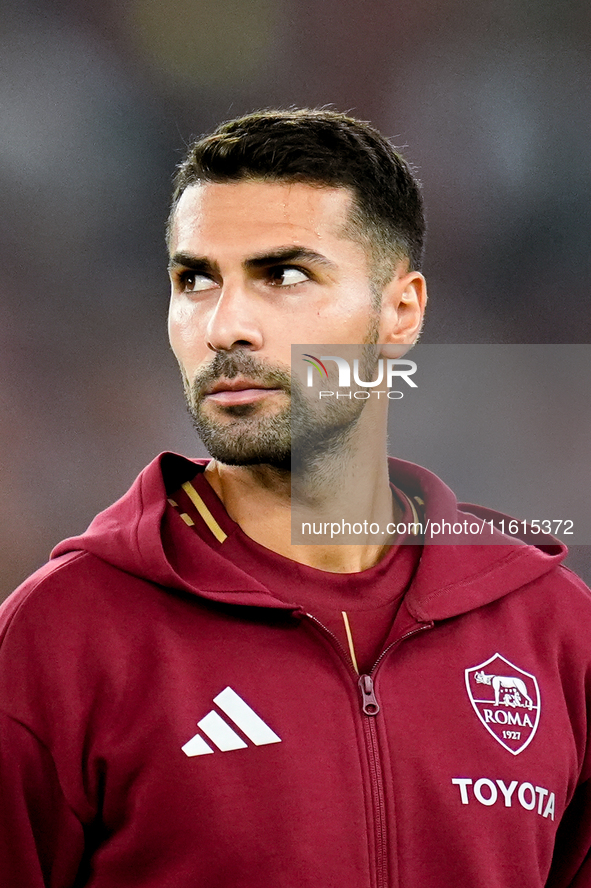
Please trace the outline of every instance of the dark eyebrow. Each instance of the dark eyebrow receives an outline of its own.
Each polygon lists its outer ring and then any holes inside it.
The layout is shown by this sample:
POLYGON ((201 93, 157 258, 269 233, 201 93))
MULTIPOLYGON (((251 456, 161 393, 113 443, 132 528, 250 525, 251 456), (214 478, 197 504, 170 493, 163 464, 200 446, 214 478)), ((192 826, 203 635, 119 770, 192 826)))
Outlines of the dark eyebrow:
POLYGON ((195 256, 187 253, 180 252, 170 256, 168 266, 169 270, 178 267, 190 269, 197 272, 206 274, 219 272, 219 266, 215 263, 204 257, 195 256))
MULTIPOLYGON (((244 267, 252 269, 257 269, 296 262, 305 262, 326 267, 331 270, 336 270, 337 266, 323 255, 311 250, 295 246, 281 247, 271 252, 265 252, 245 260, 244 267)), ((182 252, 172 254, 169 261, 168 268, 182 267, 201 273, 219 273, 219 267, 217 263, 205 258, 182 252)))
POLYGON ((248 268, 264 268, 276 265, 288 264, 294 262, 307 262, 312 264, 321 265, 329 269, 335 270, 337 266, 321 254, 305 248, 291 246, 283 248, 280 248, 270 253, 263 253, 255 256, 245 261, 244 265, 248 268))

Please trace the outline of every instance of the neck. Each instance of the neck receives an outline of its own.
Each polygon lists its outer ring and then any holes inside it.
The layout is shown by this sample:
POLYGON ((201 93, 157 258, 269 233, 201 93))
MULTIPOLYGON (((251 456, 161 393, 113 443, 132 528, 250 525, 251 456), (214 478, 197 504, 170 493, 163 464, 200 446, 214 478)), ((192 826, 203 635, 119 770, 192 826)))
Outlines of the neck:
POLYGON ((249 537, 267 548, 292 560, 315 568, 337 573, 359 572, 374 565, 385 555, 393 541, 384 531, 389 523, 398 521, 399 515, 389 485, 385 443, 385 427, 379 430, 373 421, 368 435, 367 423, 360 423, 339 448, 312 460, 292 472, 268 466, 228 466, 214 460, 207 467, 206 478, 223 502, 228 513, 249 537))

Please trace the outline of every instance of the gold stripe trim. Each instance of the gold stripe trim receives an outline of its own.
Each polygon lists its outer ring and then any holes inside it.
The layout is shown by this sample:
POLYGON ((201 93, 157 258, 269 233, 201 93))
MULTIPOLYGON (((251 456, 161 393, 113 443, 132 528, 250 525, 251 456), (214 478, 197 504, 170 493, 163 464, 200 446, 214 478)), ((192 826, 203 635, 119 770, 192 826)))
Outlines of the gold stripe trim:
POLYGON ((344 611, 342 611, 342 615, 345 627, 349 648, 350 655, 356 672, 359 676, 359 669, 357 663, 351 630, 347 613, 344 611))
POLYGON ((191 527, 194 526, 194 522, 191 518, 187 513, 181 512, 183 513, 179 513, 181 518, 187 525, 191 527))
POLYGON ((227 535, 221 528, 204 502, 190 482, 186 482, 181 486, 189 497, 210 530, 218 541, 222 543, 227 539, 227 535))
MULTIPOLYGON (((413 515, 413 524, 420 524, 419 516, 414 504, 410 498, 402 491, 401 491, 410 507, 411 511, 413 515)), ((417 528, 416 527, 410 532, 414 535, 417 535, 417 528)))

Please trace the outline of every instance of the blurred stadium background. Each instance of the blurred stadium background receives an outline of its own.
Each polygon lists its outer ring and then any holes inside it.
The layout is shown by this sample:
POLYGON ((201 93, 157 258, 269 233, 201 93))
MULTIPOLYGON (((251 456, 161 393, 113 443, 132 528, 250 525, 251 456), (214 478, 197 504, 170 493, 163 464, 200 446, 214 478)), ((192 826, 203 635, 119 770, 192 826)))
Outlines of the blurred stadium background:
MULTIPOLYGON (((401 0, 323 0, 126 0, 22 0, 17 4, 0 0, 0 181, 3 217, 0 244, 0 453, 3 475, 0 521, 0 598, 40 564, 58 539, 83 529, 94 514, 122 494, 140 469, 161 449, 202 455, 185 413, 176 367, 166 342, 167 281, 163 235, 172 172, 189 140, 224 119, 261 107, 329 104, 373 122, 403 148, 423 180, 430 224, 426 269, 431 299, 425 343, 591 343, 590 273, 591 269, 591 6, 583 0, 560 3, 550 0, 401 0)), ((591 581, 590 547, 575 547, 569 563, 591 581)))

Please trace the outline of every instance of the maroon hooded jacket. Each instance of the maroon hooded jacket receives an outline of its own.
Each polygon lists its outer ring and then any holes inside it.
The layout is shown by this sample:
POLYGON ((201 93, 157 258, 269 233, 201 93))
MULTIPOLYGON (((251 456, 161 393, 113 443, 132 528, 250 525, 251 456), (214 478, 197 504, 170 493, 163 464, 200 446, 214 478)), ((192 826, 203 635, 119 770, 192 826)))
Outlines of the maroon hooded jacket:
MULTIPOLYGON (((561 564, 562 545, 425 545, 417 572, 397 614, 389 643, 368 676, 359 679, 346 652, 315 619, 277 598, 215 549, 171 520, 166 497, 204 466, 167 453, 147 468, 124 498, 96 518, 85 535, 58 545, 51 560, 3 604, 0 622, 0 885, 4 888, 321 888, 580 888, 591 885, 591 803, 587 721, 591 691, 591 601, 587 588, 561 564)), ((472 512, 489 521, 494 514, 458 506, 450 490, 433 475, 407 463, 392 461, 393 483, 426 503, 426 513, 461 522, 472 512)))

